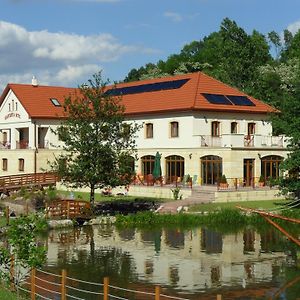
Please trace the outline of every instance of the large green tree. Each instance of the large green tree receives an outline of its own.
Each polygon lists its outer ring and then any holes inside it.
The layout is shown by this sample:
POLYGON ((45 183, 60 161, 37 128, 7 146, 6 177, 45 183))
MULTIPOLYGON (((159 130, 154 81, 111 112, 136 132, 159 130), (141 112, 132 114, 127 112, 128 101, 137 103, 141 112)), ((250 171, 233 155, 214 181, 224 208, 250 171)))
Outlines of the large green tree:
POLYGON ((88 81, 88 84, 82 85, 77 93, 66 98, 64 103, 65 119, 56 131, 60 140, 63 142, 62 150, 62 154, 57 157, 52 165, 52 169, 57 172, 63 183, 68 186, 77 188, 86 187, 90 188, 90 201, 94 205, 95 190, 99 188, 110 187, 129 183, 133 171, 130 162, 135 154, 135 134, 139 128, 135 123, 130 123, 126 122, 124 114, 125 109, 123 105, 120 97, 111 95, 112 93, 107 92, 107 82, 103 80, 100 73, 94 75, 92 79, 88 81))

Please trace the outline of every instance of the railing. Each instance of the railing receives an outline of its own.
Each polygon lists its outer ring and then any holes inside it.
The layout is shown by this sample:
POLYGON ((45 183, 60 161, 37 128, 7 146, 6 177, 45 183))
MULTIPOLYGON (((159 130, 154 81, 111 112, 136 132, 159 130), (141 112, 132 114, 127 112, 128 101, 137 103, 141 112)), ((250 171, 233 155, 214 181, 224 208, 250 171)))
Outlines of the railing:
POLYGON ((89 217, 91 212, 91 206, 89 202, 76 200, 69 200, 65 199, 67 200, 57 200, 47 204, 46 207, 46 214, 47 218, 69 219, 80 218, 80 217, 85 218, 89 217))
POLYGON ((286 147, 287 142, 287 138, 283 136, 267 136, 256 134, 247 135, 241 134, 223 134, 219 136, 201 135, 195 137, 200 138, 200 147, 214 147, 218 148, 223 147, 263 147, 261 148, 268 147, 275 147, 279 148, 286 147))
POLYGON ((32 174, 17 175, 3 176, 0 177, 0 191, 6 190, 10 190, 23 187, 24 186, 32 186, 43 185, 41 186, 54 184, 57 182, 58 178, 55 174, 51 173, 35 173, 37 174, 32 173, 32 174))
POLYGON ((201 147, 221 147, 222 145, 222 137, 218 136, 205 136, 201 135, 201 147))
POLYGON ((16 144, 16 149, 28 149, 28 144, 29 146, 28 140, 19 140, 21 141, 17 141, 16 144))
MULTIPOLYGON (((30 272, 29 276, 20 282, 16 282, 13 262, 13 258, 12 261, 10 271, 11 288, 26 293, 33 299, 39 298, 48 300, 55 299, 60 299, 64 300, 68 299, 83 300, 92 298, 105 300, 114 299, 128 300, 133 299, 148 299, 161 300, 165 299, 184 300, 190 300, 187 298, 180 297, 167 294, 166 293, 163 288, 157 285, 152 288, 150 287, 145 287, 141 290, 127 288, 111 285, 109 277, 104 277, 102 282, 91 282, 74 278, 67 275, 67 271, 63 269, 60 274, 56 274, 42 270, 33 268, 30 272)), ((218 294, 215 299, 222 300, 222 296, 218 294)))
POLYGON ((11 149, 11 143, 7 141, 5 142, 0 142, 0 149, 11 149))
POLYGON ((271 180, 267 179, 263 181, 260 181, 260 177, 252 177, 248 178, 226 178, 227 182, 223 183, 219 181, 217 183, 217 189, 220 190, 230 190, 234 189, 235 190, 239 189, 252 188, 252 189, 259 188, 272 188, 274 185, 274 181, 272 178, 271 180))
POLYGON ((38 148, 41 149, 48 149, 49 147, 49 142, 50 141, 46 140, 38 143, 38 148))

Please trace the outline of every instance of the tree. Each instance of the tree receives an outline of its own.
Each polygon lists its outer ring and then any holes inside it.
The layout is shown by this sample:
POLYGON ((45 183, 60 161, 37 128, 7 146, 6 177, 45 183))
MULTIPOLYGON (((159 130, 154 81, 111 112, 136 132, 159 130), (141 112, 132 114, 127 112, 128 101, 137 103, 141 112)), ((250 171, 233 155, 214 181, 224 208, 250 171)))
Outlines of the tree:
POLYGON ((276 116, 273 121, 278 129, 284 132, 287 137, 288 135, 288 148, 290 151, 287 158, 282 162, 281 167, 284 175, 280 178, 279 183, 280 188, 283 194, 289 194, 291 193, 299 198, 300 198, 300 130, 299 132, 300 124, 299 112, 300 110, 300 103, 299 99, 300 95, 300 74, 298 74, 298 83, 296 86, 295 91, 291 91, 290 95, 283 102, 281 107, 282 109, 282 113, 276 116))
POLYGON ((90 202, 94 205, 95 190, 99 188, 110 187, 129 183, 133 174, 133 170, 129 162, 135 153, 135 143, 134 136, 139 128, 135 123, 126 123, 124 115, 125 108, 122 104, 122 98, 113 95, 114 86, 110 91, 107 87, 107 83, 102 78, 100 73, 93 75, 93 79, 89 80, 87 85, 82 85, 79 90, 75 95, 67 97, 64 103, 65 119, 56 131, 60 140, 64 143, 62 147, 64 152, 57 157, 52 165, 52 169, 57 172, 61 178, 62 182, 68 186, 77 188, 86 187, 90 188, 90 202))

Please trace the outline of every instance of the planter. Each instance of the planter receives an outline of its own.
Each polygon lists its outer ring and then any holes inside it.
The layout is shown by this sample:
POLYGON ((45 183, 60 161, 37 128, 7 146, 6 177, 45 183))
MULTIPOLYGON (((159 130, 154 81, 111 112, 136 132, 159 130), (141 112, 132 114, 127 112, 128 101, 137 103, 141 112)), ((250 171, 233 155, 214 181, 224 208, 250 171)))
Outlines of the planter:
POLYGON ((229 183, 220 183, 220 188, 227 189, 229 185, 227 184, 229 183))
POLYGON ((264 187, 265 185, 265 183, 264 182, 260 182, 258 183, 259 187, 264 187))

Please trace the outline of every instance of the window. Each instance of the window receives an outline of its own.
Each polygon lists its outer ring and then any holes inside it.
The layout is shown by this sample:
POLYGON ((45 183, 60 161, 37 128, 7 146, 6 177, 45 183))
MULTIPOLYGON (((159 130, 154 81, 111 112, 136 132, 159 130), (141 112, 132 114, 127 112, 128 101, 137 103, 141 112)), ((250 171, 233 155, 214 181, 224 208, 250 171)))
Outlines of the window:
POLYGON ((11 104, 8 104, 8 108, 10 112, 11 110, 11 104))
POLYGON ((214 121, 210 124, 212 125, 211 128, 211 134, 212 136, 216 136, 216 137, 220 136, 220 122, 216 121, 214 121))
POLYGON ((217 156, 209 155, 211 156, 207 156, 201 157, 201 170, 202 182, 205 186, 206 184, 210 185, 217 184, 222 175, 222 169, 223 171, 222 162, 222 158, 218 156, 217 156))
POLYGON ((18 103, 16 101, 15 105, 15 109, 17 112, 18 108, 18 103))
POLYGON ((3 158, 2 161, 2 169, 3 171, 7 171, 8 167, 8 162, 7 158, 3 158))
POLYGON ((19 161, 19 171, 24 171, 24 159, 20 158, 19 161))
POLYGON ((266 156, 261 159, 261 174, 263 177, 265 181, 270 178, 277 179, 279 178, 280 174, 280 165, 283 160, 283 157, 274 155, 270 155, 272 156, 266 156))
POLYGON ((176 155, 174 155, 166 157, 166 182, 173 182, 177 181, 178 177, 183 178, 184 174, 184 158, 180 156, 176 155))
POLYGON ((61 107, 61 105, 59 101, 55 98, 50 98, 51 101, 53 105, 57 107, 61 107))
POLYGON ((177 122, 172 122, 170 123, 171 129, 171 137, 178 137, 179 135, 179 123, 177 122))
POLYGON ((141 157, 142 169, 142 174, 144 177, 150 174, 152 174, 154 166, 155 158, 155 157, 156 156, 149 155, 141 157))
POLYGON ((231 134, 236 134, 237 133, 237 129, 238 125, 237 122, 231 122, 231 134))
POLYGON ((248 123, 248 133, 246 134, 251 135, 255 134, 255 123, 248 123))
POLYGON ((146 138, 153 138, 153 124, 151 123, 147 123, 146 126, 146 138))

